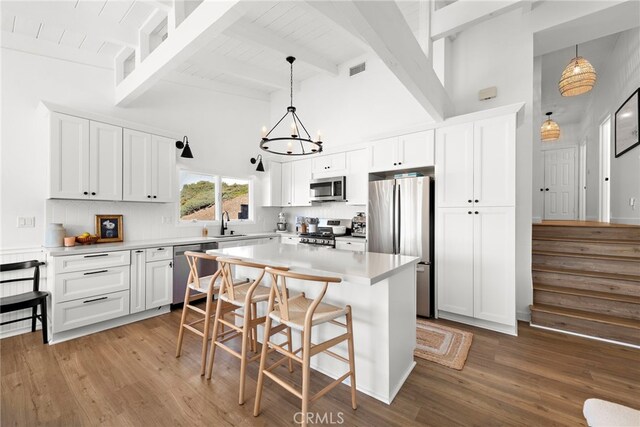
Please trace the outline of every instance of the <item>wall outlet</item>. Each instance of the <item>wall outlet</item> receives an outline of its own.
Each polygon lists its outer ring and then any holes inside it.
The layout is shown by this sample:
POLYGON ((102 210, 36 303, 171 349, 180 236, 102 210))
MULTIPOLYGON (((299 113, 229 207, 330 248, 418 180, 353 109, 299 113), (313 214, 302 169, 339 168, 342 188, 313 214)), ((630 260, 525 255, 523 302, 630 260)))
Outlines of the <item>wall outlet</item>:
POLYGON ((632 210, 635 210, 636 199, 634 197, 630 197, 632 198, 629 198, 629 205, 631 206, 632 210))
POLYGON ((17 217, 17 228, 31 228, 35 227, 35 217, 17 217))

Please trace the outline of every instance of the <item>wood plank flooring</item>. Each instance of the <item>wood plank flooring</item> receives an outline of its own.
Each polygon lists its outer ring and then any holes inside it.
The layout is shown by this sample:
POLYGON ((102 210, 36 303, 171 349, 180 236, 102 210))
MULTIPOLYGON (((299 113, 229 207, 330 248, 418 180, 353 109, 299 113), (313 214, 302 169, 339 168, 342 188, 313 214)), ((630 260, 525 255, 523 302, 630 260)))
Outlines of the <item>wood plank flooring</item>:
MULTIPOLYGON (((180 310, 169 314, 52 346, 42 346, 39 332, 0 340, 1 408, 0 425, 105 426, 262 426, 295 425, 293 417, 300 407, 299 400, 266 379, 262 414, 255 419, 252 414, 257 364, 249 365, 247 384, 247 404, 237 405, 239 361, 222 352, 217 354, 213 381, 207 381, 199 375, 200 341, 191 334, 185 336, 183 356, 177 360, 174 355, 180 310)), ((393 403, 386 405, 358 392, 358 410, 350 409, 349 389, 342 384, 310 407, 313 412, 330 416, 348 426, 555 425, 585 425, 581 407, 586 398, 596 397, 640 408, 640 351, 533 328, 523 323, 519 325, 519 338, 443 321, 441 322, 474 332, 473 344, 464 370, 456 371, 421 359, 393 403)), ((312 392, 320 389, 331 381, 317 373, 312 379, 312 392)), ((300 368, 296 367, 292 377, 299 386, 300 368)))

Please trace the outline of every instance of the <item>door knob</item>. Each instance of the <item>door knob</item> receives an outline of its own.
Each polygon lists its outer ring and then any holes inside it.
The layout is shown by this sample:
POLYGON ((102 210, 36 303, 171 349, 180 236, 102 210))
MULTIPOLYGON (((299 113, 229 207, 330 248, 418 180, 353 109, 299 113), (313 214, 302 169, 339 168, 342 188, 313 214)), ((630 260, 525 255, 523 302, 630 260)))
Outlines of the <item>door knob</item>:
POLYGON ((88 192, 84 191, 86 192, 83 192, 84 195, 88 195, 88 192))
POLYGON ((477 199, 476 198, 474 202, 476 203, 479 203, 479 200, 477 199))
POLYGON ((472 203, 472 200, 468 200, 468 203, 472 203))
POLYGON ((476 214, 479 214, 479 212, 477 211, 473 212, 476 214))
POLYGON ((609 181, 609 178, 607 177, 603 180, 608 181, 609 181))
POLYGON ((472 211, 468 211, 468 214, 472 214, 472 211))
POLYGON ((545 190, 542 188, 540 188, 540 191, 542 192, 545 190))
POLYGON ((545 191, 549 191, 549 188, 545 188, 545 191))

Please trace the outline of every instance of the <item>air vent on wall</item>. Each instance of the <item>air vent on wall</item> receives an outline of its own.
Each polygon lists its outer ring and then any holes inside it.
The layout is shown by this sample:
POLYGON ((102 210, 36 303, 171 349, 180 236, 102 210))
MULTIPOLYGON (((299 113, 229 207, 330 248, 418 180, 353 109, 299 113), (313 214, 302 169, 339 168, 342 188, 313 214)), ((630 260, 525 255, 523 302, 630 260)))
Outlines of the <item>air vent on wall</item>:
POLYGON ((366 67, 366 63, 363 62, 363 63, 357 65, 350 68, 349 71, 349 75, 352 76, 353 76, 362 72, 365 71, 366 67))

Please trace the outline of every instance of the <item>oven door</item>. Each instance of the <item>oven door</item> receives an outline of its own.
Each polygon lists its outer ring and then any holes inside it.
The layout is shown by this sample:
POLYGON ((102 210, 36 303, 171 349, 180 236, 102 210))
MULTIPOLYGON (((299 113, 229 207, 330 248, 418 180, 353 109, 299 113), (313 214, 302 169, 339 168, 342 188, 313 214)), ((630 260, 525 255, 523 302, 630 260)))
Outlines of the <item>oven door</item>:
POLYGON ((310 181, 310 197, 312 201, 345 201, 345 177, 337 177, 335 178, 327 178, 314 180, 310 181))

